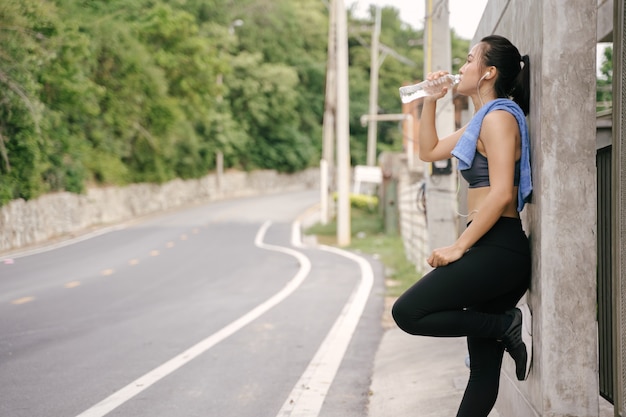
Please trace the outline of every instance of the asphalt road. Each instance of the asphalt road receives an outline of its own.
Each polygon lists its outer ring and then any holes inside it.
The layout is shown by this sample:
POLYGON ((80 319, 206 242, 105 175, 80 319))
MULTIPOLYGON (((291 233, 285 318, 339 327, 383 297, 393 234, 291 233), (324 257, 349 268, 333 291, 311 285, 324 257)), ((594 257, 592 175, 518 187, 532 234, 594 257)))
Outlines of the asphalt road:
POLYGON ((311 191, 215 202, 146 218, 21 256, 0 257, 0 417, 95 417, 99 416, 168 417, 261 417, 298 416, 353 417, 365 415, 375 352, 382 335, 383 282, 380 264, 344 251, 299 244, 297 219, 317 202, 317 192, 311 191))

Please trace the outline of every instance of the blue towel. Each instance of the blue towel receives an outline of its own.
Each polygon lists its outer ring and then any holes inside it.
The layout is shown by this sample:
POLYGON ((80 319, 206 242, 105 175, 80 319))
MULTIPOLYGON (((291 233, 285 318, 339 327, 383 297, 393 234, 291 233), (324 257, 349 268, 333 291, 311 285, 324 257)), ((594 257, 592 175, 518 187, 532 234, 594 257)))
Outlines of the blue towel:
POLYGON ((525 115, 520 107, 513 101, 508 99, 500 98, 489 102, 480 108, 469 123, 464 133, 451 153, 459 160, 458 169, 463 170, 470 168, 475 155, 477 142, 483 120, 487 113, 494 110, 505 110, 512 114, 518 122, 521 134, 520 182, 518 189, 518 202, 517 211, 521 212, 526 202, 530 200, 533 188, 532 183, 530 161, 530 147, 528 131, 525 115))

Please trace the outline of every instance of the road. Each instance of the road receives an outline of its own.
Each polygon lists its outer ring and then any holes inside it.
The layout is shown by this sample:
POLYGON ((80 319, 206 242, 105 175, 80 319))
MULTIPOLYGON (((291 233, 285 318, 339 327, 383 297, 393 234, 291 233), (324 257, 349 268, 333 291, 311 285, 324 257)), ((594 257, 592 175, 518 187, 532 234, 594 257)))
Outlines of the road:
POLYGON ((0 258, 0 417, 96 417, 100 416, 167 417, 270 417, 295 416, 353 417, 365 415, 374 356, 382 334, 380 321, 384 293, 381 267, 375 262, 338 249, 300 244, 298 218, 317 202, 317 192, 310 191, 230 200, 199 205, 142 219, 19 256, 0 258))

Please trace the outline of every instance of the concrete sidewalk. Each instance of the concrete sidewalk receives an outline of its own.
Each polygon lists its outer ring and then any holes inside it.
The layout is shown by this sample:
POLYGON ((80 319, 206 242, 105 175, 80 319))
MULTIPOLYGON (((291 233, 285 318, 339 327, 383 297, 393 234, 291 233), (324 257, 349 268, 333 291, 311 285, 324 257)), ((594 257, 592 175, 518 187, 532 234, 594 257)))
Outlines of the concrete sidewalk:
MULTIPOLYGON (((469 375, 469 370, 465 364, 467 350, 465 338, 438 338, 410 336, 390 323, 388 301, 383 322, 386 330, 375 358, 368 417, 452 417, 456 415, 469 375)), ((497 411, 493 410, 489 417, 499 417, 497 411)))
MULTIPOLYGON (((370 399, 367 417, 454 417, 462 398, 469 376, 469 370, 465 365, 467 351, 465 338, 440 338, 411 336, 398 329, 390 317, 391 299, 387 299, 383 319, 383 325, 386 329, 375 357, 370 399)), ((599 401, 599 417, 613 417, 614 413, 612 404, 600 396, 599 401)), ((501 417, 495 408, 488 417, 501 417)), ((511 361, 505 353, 504 361, 511 361)))

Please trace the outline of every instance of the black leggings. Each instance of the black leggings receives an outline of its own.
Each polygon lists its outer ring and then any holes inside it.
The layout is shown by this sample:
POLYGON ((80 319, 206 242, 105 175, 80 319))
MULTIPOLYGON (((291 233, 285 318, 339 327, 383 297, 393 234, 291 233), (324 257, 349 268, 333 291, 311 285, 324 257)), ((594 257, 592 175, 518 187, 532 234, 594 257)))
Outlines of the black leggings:
POLYGON ((498 341, 510 324, 511 318, 503 313, 515 306, 529 287, 531 265, 528 239, 524 233, 519 219, 502 217, 461 259, 444 267, 436 268, 422 278, 402 295, 393 306, 392 313, 397 325, 406 332, 415 335, 446 337, 457 337, 466 336, 470 358, 470 378, 457 417, 474 417, 487 416, 495 404, 499 387, 499 378, 504 349, 502 343, 498 341))

